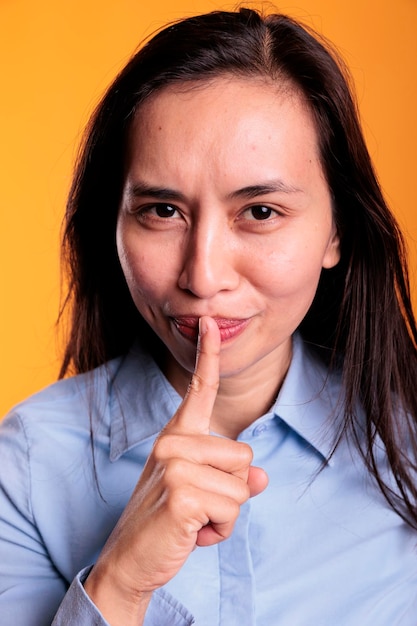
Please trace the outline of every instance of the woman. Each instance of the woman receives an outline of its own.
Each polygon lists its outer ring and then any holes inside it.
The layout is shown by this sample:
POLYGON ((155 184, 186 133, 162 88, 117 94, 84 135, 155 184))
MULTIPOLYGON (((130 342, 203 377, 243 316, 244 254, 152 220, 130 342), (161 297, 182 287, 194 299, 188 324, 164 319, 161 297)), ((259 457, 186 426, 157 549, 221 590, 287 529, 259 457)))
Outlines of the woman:
POLYGON ((416 326, 412 315, 402 237, 383 199, 372 168, 343 70, 317 38, 288 17, 243 9, 236 13, 218 12, 185 20, 164 29, 136 54, 108 91, 90 123, 68 202, 64 243, 70 272, 68 301, 73 305, 72 325, 61 374, 76 373, 15 408, 1 425, 1 613, 10 623, 41 624, 195 624, 343 624, 414 625, 417 606, 416 505, 416 326))

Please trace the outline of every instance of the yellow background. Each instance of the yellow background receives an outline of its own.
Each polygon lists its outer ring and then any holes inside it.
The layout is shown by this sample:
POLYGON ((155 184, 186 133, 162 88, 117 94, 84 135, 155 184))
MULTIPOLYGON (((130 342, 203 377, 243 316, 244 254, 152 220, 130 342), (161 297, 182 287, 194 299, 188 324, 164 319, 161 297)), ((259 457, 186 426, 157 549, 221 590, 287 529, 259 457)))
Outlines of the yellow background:
MULTIPOLYGON (((0 415, 4 414, 12 405, 56 378, 59 354, 55 323, 59 302, 59 230, 75 152, 84 123, 101 93, 141 40, 168 21, 187 15, 221 8, 232 9, 236 4, 202 0, 159 0, 155 2, 132 0, 0 0, 0 369, 0 415)), ((415 119, 417 108, 416 66, 417 56, 417 0, 348 0, 296 0, 275 6, 282 11, 302 19, 332 40, 343 54, 354 76, 366 137, 384 190, 406 232, 410 245, 412 269, 416 266, 417 213, 417 173, 416 168, 417 126, 415 119)))

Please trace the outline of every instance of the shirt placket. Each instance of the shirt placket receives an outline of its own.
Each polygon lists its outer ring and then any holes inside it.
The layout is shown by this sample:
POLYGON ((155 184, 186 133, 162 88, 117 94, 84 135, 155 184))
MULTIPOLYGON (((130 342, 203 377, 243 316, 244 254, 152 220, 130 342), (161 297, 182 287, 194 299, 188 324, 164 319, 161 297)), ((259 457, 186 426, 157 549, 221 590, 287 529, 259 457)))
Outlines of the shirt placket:
POLYGON ((243 505, 232 535, 229 539, 219 545, 220 595, 220 607, 219 626, 255 626, 255 585, 249 539, 250 501, 243 505))

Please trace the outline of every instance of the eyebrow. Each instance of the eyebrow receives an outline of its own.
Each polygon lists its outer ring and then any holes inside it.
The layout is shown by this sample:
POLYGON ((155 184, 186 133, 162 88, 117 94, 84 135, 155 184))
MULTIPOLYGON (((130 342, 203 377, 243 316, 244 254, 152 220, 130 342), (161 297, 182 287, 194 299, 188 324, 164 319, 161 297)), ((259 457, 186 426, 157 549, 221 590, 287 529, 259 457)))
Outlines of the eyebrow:
POLYGON ((180 192, 176 190, 170 188, 164 187, 158 187, 150 185, 144 182, 137 182, 129 188, 128 193, 129 197, 140 197, 145 196, 161 200, 165 200, 168 198, 172 200, 185 201, 185 196, 180 192))
POLYGON ((293 193, 298 193, 302 192, 302 189, 293 186, 285 183, 281 180, 274 180, 266 183, 247 186, 232 192, 229 196, 230 199, 244 197, 242 198, 251 199, 256 197, 273 193, 282 193, 286 194, 293 193))
MULTIPOLYGON (((250 185, 234 191, 228 194, 227 198, 232 199, 239 198, 252 199, 256 197, 273 193, 282 193, 286 194, 303 192, 301 189, 285 183, 281 180, 274 180, 269 182, 254 185, 250 185)), ((128 191, 128 195, 133 198, 146 196, 158 200, 172 200, 185 202, 187 197, 179 191, 166 187, 159 187, 150 185, 141 181, 132 185, 128 191)))

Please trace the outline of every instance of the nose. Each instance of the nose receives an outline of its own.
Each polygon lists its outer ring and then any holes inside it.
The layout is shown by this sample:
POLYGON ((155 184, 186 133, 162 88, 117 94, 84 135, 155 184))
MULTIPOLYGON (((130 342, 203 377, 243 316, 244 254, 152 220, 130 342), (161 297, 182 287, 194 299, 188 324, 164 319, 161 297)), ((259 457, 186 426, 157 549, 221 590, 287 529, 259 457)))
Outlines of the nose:
POLYGON ((201 225, 191 231, 189 238, 183 252, 183 262, 178 282, 180 288, 189 292, 201 299, 207 299, 211 298, 221 291, 232 291, 239 285, 239 274, 237 270, 237 252, 228 235, 226 228, 218 227, 211 225, 201 225))

